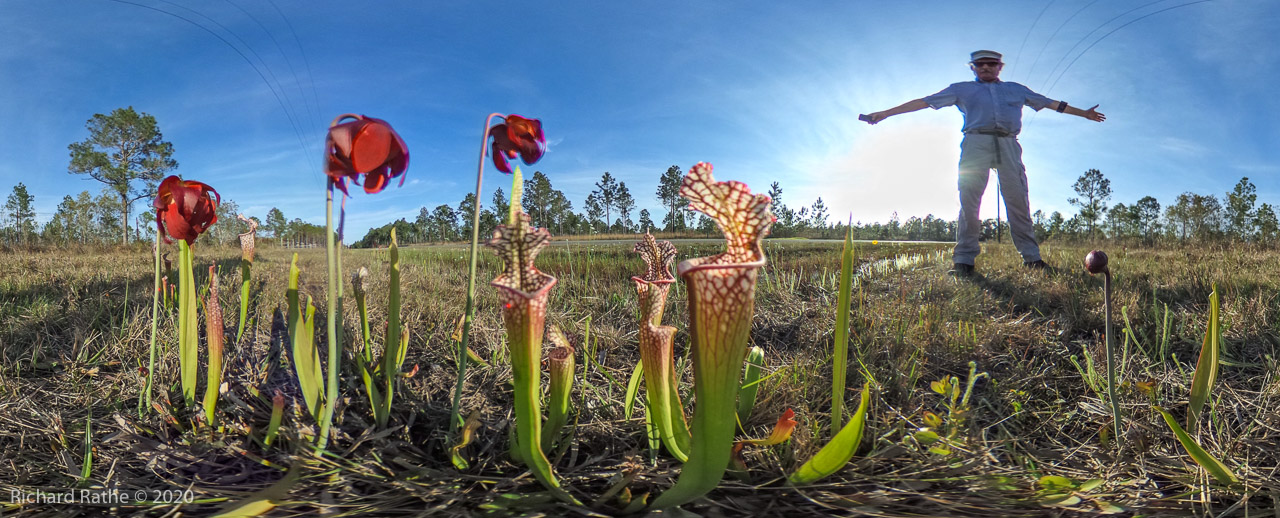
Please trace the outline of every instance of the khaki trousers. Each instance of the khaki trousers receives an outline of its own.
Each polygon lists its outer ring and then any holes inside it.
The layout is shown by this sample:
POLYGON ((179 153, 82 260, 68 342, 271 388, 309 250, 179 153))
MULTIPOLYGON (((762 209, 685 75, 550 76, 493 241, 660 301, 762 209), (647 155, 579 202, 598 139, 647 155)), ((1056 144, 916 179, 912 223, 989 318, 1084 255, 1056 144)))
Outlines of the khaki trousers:
POLYGON ((973 265, 981 250, 979 239, 981 232, 981 222, 979 215, 982 195, 986 188, 991 169, 996 168, 1014 243, 1025 262, 1036 261, 1041 259, 1030 214, 1027 183, 1024 166, 1021 159, 1022 149, 1016 137, 1003 137, 980 134, 965 134, 961 144, 961 156, 959 167, 958 188, 961 206, 958 220, 957 243, 953 252, 953 263, 973 265))

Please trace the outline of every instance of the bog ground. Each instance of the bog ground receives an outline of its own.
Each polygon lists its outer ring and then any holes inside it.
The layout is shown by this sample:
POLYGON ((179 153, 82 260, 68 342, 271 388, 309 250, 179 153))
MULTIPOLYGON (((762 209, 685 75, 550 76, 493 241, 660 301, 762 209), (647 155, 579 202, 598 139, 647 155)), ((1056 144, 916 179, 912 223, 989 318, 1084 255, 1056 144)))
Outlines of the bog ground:
MULTIPOLYGON (((851 313, 846 415, 857 405, 863 383, 870 382, 871 403, 865 435, 852 463, 816 485, 789 487, 784 477, 830 438, 832 346, 841 244, 772 239, 758 288, 750 343, 765 349, 764 374, 756 406, 738 437, 764 437, 787 407, 800 423, 787 444, 745 450, 749 471, 725 478, 718 489, 683 510, 707 516, 1043 516, 1110 513, 1153 516, 1276 516, 1280 501, 1280 279, 1280 253, 1240 248, 1110 249, 1116 341, 1120 349, 1121 437, 1114 437, 1105 389, 1102 280, 1080 267, 1088 248, 1045 245, 1050 271, 1026 271, 1012 245, 986 244, 974 279, 951 279, 948 245, 861 244, 851 313), (1215 283, 1221 298, 1222 362, 1195 440, 1239 478, 1239 486, 1221 485, 1191 458, 1155 407, 1165 408, 1185 427, 1189 390, 1209 319, 1209 299, 1215 283), (954 376, 959 399, 946 393, 954 376)), ((197 285, 210 264, 219 264, 228 343, 218 427, 203 426, 197 409, 181 409, 176 356, 176 312, 161 308, 158 391, 170 400, 140 415, 137 409, 149 347, 152 275, 150 250, 13 252, 0 265, 0 511, 4 515, 205 515, 224 509, 290 476, 298 478, 268 516, 379 514, 452 516, 534 514, 565 516, 618 513, 627 500, 671 488, 680 464, 646 439, 643 393, 627 419, 625 392, 638 357, 636 295, 631 279, 645 268, 628 243, 555 243, 538 258, 538 268, 560 279, 550 298, 548 322, 563 328, 578 356, 568 443, 548 453, 565 487, 587 506, 557 504, 510 456, 511 375, 495 293, 485 285, 500 266, 482 251, 480 296, 471 349, 486 363, 469 371, 462 413, 477 412, 481 425, 463 453, 471 467, 460 471, 449 462, 449 411, 454 381, 454 332, 466 291, 466 249, 457 245, 401 249, 403 320, 411 333, 402 387, 391 410, 389 430, 378 431, 350 357, 345 359, 336 423, 340 435, 319 458, 309 444, 316 427, 301 402, 289 357, 284 319, 286 276, 293 249, 261 249, 254 265, 249 330, 236 342, 239 250, 207 248, 196 256, 197 285), (13 496, 78 488, 186 492, 177 504, 155 497, 127 504, 37 503, 13 496), (280 434, 269 448, 263 444, 276 390, 288 399, 280 434)), ((379 337, 386 321, 387 252, 347 250, 344 272, 367 266, 371 327, 379 337)), ((676 327, 677 374, 690 381, 685 285, 675 284, 665 322, 676 327)), ((303 249, 301 289, 323 302, 325 263, 323 249, 303 249)), ((676 243, 680 259, 716 253, 716 242, 676 243)), ((358 324, 354 299, 344 309, 348 357, 358 324)))

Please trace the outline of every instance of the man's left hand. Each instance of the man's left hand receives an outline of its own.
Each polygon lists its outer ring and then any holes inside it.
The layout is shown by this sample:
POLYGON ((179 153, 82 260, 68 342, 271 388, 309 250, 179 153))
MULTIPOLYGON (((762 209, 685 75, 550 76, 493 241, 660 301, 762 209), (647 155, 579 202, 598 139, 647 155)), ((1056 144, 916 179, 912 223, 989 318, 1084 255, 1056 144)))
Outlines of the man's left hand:
POLYGON ((1098 122, 1101 122, 1105 121, 1106 117, 1105 115, 1095 110, 1100 105, 1096 105, 1083 112, 1082 116, 1087 119, 1098 122))

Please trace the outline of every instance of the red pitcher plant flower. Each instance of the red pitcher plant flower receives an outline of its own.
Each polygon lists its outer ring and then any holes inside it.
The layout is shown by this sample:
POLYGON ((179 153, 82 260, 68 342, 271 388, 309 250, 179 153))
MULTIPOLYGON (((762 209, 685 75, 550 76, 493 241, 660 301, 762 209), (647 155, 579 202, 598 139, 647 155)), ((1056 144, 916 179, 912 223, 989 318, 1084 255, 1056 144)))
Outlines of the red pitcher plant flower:
POLYGON ((494 126, 489 130, 493 138, 491 149, 491 154, 496 168, 503 173, 512 173, 508 160, 519 156, 527 166, 538 161, 545 152, 546 146, 545 136, 541 127, 541 122, 537 119, 531 119, 512 114, 505 117, 505 122, 494 126))
POLYGON ((533 264, 540 251, 550 242, 550 235, 546 228, 535 228, 530 225, 530 216, 521 212, 513 224, 498 225, 489 244, 504 263, 503 272, 490 283, 498 289, 502 316, 506 329, 514 386, 514 402, 516 417, 516 443, 513 450, 521 461, 525 462, 538 480, 560 498, 573 502, 574 498, 562 489, 542 448, 542 420, 540 387, 542 346, 548 295, 557 282, 555 277, 539 271, 533 264))
MULTIPOLYGON (((464 309, 461 336, 458 348, 457 367, 457 378, 450 412, 451 434, 457 439, 458 427, 462 425, 460 406, 468 359, 470 327, 474 316, 474 302, 475 284, 478 255, 480 215, 482 206, 480 202, 486 153, 491 153, 495 166, 503 173, 513 173, 508 160, 519 156, 528 166, 538 161, 546 151, 546 141, 540 120, 512 114, 504 116, 498 113, 490 113, 485 119, 482 135, 477 172, 472 219, 472 229, 466 303, 464 309), (502 123, 491 126, 494 117, 502 118, 502 123)), ((519 197, 514 191, 507 224, 513 226, 517 225, 518 202, 519 197)), ((514 171, 518 181, 519 171, 517 166, 514 171)))
POLYGON ((642 240, 637 242, 633 250, 641 255, 646 264, 645 275, 632 277, 639 298, 640 316, 639 345, 647 395, 647 411, 651 422, 668 451, 679 460, 687 462, 690 445, 690 435, 679 394, 675 377, 672 341, 677 329, 661 323, 669 290, 675 279, 670 270, 677 251, 669 241, 658 241, 647 232, 642 240))
POLYGON ((398 134, 386 121, 362 115, 345 114, 336 118, 331 125, 326 140, 326 174, 333 179, 336 186, 346 194, 345 180, 349 178, 354 183, 364 174, 363 188, 366 192, 372 194, 382 191, 388 184, 390 180, 399 176, 402 186, 409 159, 407 146, 398 134))
POLYGON ((718 484, 730 462, 736 423, 736 400, 752 321, 758 270, 766 264, 762 243, 774 221, 768 196, 752 194, 742 182, 716 182, 712 176, 712 165, 699 162, 691 168, 681 185, 680 194, 690 201, 690 208, 713 218, 726 237, 726 251, 717 255, 686 260, 677 265, 677 274, 688 283, 688 303, 696 404, 691 426, 692 438, 689 457, 675 486, 655 499, 651 507, 658 509, 681 505, 706 494, 718 484))
POLYGON ((169 176, 162 181, 158 188, 157 195, 153 202, 153 207, 156 211, 157 226, 166 243, 172 243, 174 239, 185 241, 188 246, 192 245, 198 236, 217 221, 216 209, 220 202, 220 195, 210 186, 201 182, 190 180, 185 181, 177 176, 169 176))
MULTIPOLYGON (((343 299, 341 256, 338 248, 342 226, 341 217, 335 234, 333 212, 333 191, 335 186, 343 192, 345 201, 347 178, 356 183, 363 174, 362 187, 369 194, 381 192, 393 178, 400 177, 401 186, 410 160, 406 144, 396 131, 384 120, 357 114, 342 114, 332 121, 325 142, 325 172, 328 178, 326 198, 327 304, 327 335, 328 345, 327 382, 324 392, 330 399, 338 395, 338 376, 342 337, 339 312, 343 299)), ((317 446, 322 450, 327 446, 335 404, 325 404, 320 419, 317 446)))
POLYGON ((180 380, 184 400, 189 408, 194 404, 197 381, 198 359, 197 301, 194 281, 192 245, 198 236, 217 220, 216 211, 221 199, 216 190, 204 183, 191 180, 183 180, 176 176, 169 176, 162 181, 152 205, 156 210, 158 234, 168 242, 172 242, 171 237, 177 239, 179 247, 179 350, 180 380))

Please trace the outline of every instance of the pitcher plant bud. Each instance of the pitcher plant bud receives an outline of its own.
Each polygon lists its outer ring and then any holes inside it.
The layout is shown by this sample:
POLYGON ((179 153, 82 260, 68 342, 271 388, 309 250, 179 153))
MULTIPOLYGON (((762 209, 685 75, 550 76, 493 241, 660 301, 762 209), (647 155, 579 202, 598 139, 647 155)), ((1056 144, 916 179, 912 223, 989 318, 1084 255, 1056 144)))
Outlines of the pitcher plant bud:
POLYGON ((1114 435, 1118 445, 1121 432, 1122 415, 1116 392, 1118 381, 1117 374, 1118 370, 1116 348, 1112 339, 1111 288, 1112 277, 1108 264, 1108 256, 1100 250, 1095 250, 1088 253, 1083 262, 1085 269, 1092 274, 1103 274, 1105 336, 1104 334, 1106 356, 1107 386, 1107 392, 1112 414, 1114 435))
POLYGON ((1094 274, 1109 272, 1107 255, 1102 250, 1095 250, 1088 253, 1084 260, 1084 264, 1085 268, 1089 273, 1094 274))

